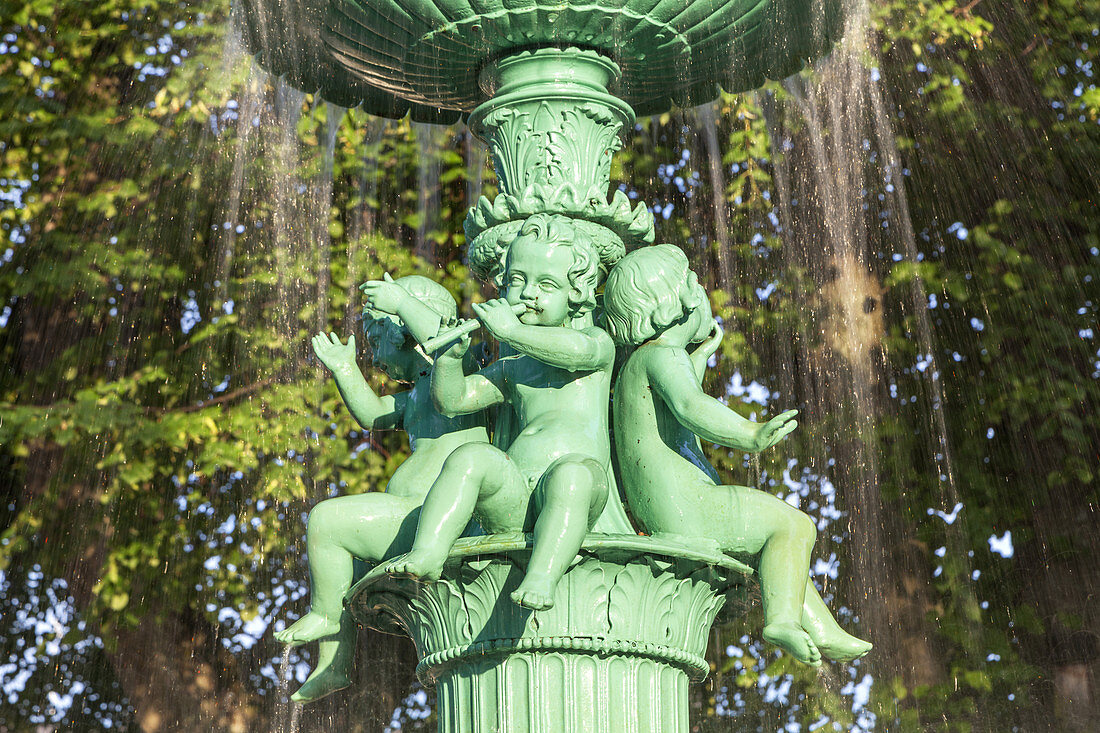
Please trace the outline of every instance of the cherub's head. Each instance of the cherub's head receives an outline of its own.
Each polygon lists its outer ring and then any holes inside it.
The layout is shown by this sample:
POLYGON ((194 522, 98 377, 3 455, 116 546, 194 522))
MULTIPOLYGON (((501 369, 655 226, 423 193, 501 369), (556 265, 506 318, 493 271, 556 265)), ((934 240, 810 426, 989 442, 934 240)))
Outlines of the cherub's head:
POLYGON ((503 268, 496 276, 495 281, 500 293, 509 303, 530 305, 529 310, 519 317, 526 324, 559 326, 591 311, 595 306, 596 290, 604 274, 599 254, 590 236, 571 219, 562 215, 536 214, 527 219, 516 237, 508 246, 503 268))
POLYGON ((626 255, 609 273, 604 291, 604 310, 605 328, 618 345, 637 346, 680 324, 691 325, 690 342, 702 341, 713 326, 709 300, 696 275, 690 269, 686 255, 677 247, 666 243, 640 248, 626 255))
MULTIPOLYGON (((363 308, 363 329, 371 349, 373 364, 392 378, 407 381, 415 379, 425 367, 427 363, 416 349, 416 342, 402 321, 395 316, 369 308, 363 308)), ((458 322, 456 303, 452 295, 440 284, 426 277, 414 275, 397 279, 393 282, 440 316, 440 330, 452 327, 458 322)))

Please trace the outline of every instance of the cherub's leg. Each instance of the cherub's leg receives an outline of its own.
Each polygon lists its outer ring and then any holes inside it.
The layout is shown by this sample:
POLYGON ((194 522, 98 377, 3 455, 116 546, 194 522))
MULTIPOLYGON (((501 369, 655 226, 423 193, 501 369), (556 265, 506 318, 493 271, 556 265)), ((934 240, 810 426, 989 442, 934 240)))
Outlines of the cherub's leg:
POLYGON ((847 661, 864 656, 873 648, 871 643, 853 636, 840 627, 811 581, 807 580, 805 599, 803 608, 802 625, 810 635, 823 656, 836 661, 847 661))
POLYGON ((553 607, 555 591, 560 580, 579 550, 589 528, 599 516, 607 500, 608 486, 605 469, 596 461, 590 458, 566 456, 554 463, 543 476, 537 488, 538 516, 534 529, 534 540, 531 558, 523 581, 511 597, 517 604, 537 610, 553 607))
POLYGON ((448 457, 425 499, 412 548, 406 555, 397 558, 386 565, 386 572, 435 580, 439 579, 448 554, 455 541, 460 537, 481 502, 490 499, 506 486, 518 487, 523 481, 513 463, 504 452, 486 443, 469 443, 459 447, 448 457))
POLYGON ((726 552, 738 555, 759 555, 757 567, 761 588, 766 623, 763 633, 764 638, 786 650, 801 662, 815 666, 821 664, 821 654, 812 638, 802 626, 803 605, 807 588, 810 555, 816 536, 816 527, 809 517, 788 504, 762 491, 741 487, 724 487, 734 494, 738 508, 714 534, 726 552))
POLYGON ((418 509, 416 500, 380 493, 338 497, 320 502, 310 513, 307 531, 307 550, 311 579, 311 611, 275 637, 281 642, 298 645, 342 632, 343 599, 350 587, 354 576, 353 560, 357 557, 375 564, 409 546, 416 526, 418 509))
POLYGON ((291 698, 294 702, 310 702, 321 698, 349 686, 351 682, 351 674, 357 630, 349 614, 345 611, 341 616, 340 629, 336 634, 322 638, 319 642, 319 652, 315 669, 291 698))

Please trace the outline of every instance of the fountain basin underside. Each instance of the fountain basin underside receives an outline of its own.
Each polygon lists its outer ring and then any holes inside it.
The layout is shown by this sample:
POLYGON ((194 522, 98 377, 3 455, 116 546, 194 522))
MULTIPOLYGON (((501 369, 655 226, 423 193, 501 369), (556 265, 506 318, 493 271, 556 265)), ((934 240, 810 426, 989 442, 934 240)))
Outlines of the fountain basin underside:
POLYGON ((751 569, 715 551, 692 549, 675 541, 628 535, 590 535, 576 560, 559 585, 554 608, 537 612, 514 605, 509 595, 521 582, 530 550, 530 536, 517 533, 460 539, 453 550, 441 581, 425 583, 373 572, 353 587, 345 603, 356 620, 371 628, 412 637, 420 659, 416 672, 424 685, 437 687, 441 731, 480 730, 537 731, 584 730, 687 731, 687 684, 704 679, 710 668, 703 657, 711 625, 722 608, 735 612, 742 607, 751 569))
POLYGON ((827 52, 842 27, 840 0, 729 0, 715 3, 651 0, 585 2, 581 0, 519 0, 502 5, 496 1, 402 0, 245 0, 242 5, 246 41, 264 67, 302 89, 344 106, 360 106, 372 114, 398 118, 408 113, 423 121, 452 122, 486 100, 490 94, 478 84, 480 71, 491 61, 525 48, 574 46, 596 50, 618 63, 623 73, 612 93, 628 102, 639 115, 657 114, 675 106, 691 106, 714 100, 722 90, 733 92, 757 88, 768 79, 782 79, 827 52))

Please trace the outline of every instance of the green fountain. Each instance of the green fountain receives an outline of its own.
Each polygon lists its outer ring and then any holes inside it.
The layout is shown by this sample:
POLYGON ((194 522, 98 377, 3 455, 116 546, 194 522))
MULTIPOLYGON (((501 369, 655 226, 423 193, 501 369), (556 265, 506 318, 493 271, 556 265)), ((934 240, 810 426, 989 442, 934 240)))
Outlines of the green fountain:
POLYGON ((477 318, 460 323, 452 297, 428 279, 413 277, 364 283, 366 333, 376 366, 412 386, 406 393, 374 395, 356 365, 354 340, 318 334, 313 351, 332 372, 350 413, 365 426, 406 429, 415 450, 382 493, 329 499, 311 512, 307 541, 314 596, 310 613, 276 636, 289 644, 319 643, 318 666, 294 698, 305 703, 349 685, 357 625, 409 635, 417 645, 420 681, 436 688, 441 731, 687 731, 688 685, 709 673, 703 655, 710 627, 720 612, 740 609, 748 585, 759 580, 766 621, 762 636, 807 665, 860 657, 871 645, 842 631, 807 578, 816 529, 809 518, 763 491, 723 484, 700 450, 700 438, 751 453, 768 449, 796 428, 794 410, 760 424, 741 418, 698 386, 723 334, 682 251, 655 243, 651 212, 610 187, 611 159, 638 116, 699 104, 790 75, 829 49, 843 23, 839 0, 634 0, 477 2, 441 0, 244 0, 246 39, 263 66, 300 89, 378 115, 447 124, 461 120, 490 147, 501 192, 471 208, 465 226, 471 271, 497 287, 500 298, 473 307, 477 318), (500 344, 500 359, 475 372, 464 358, 470 332, 480 325, 500 344), (363 578, 353 575, 356 558, 373 567, 363 578))

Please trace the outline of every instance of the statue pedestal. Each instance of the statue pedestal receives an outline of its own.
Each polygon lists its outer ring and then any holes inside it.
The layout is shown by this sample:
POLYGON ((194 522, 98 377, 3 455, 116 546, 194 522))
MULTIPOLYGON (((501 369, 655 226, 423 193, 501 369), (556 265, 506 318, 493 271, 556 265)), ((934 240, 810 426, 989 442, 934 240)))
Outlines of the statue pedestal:
POLYGON ((751 569, 718 553, 693 549, 674 541, 628 535, 589 535, 578 558, 560 583, 554 608, 535 612, 515 605, 509 596, 522 579, 530 545, 529 536, 513 534, 465 538, 455 545, 441 581, 427 583, 372 573, 353 587, 346 602, 355 619, 369 627, 411 636, 421 659, 416 670, 423 685, 437 687, 439 730, 448 733, 462 731, 556 732, 565 730, 686 732, 688 728, 688 682, 704 679, 710 669, 703 657, 711 624, 729 596, 739 600, 751 569))

